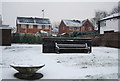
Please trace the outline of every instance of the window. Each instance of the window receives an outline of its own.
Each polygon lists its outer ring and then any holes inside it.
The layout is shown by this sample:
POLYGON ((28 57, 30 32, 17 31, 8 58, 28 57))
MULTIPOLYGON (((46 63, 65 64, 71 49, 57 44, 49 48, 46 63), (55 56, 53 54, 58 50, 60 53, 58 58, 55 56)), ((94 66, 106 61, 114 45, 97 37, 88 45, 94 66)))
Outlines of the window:
POLYGON ((75 32, 77 29, 75 26, 74 28, 73 28, 75 32))
POLYGON ((25 29, 26 27, 27 26, 22 24, 21 27, 21 28, 25 29))
POLYGON ((88 24, 84 24, 87 26, 88 26, 88 24))
POLYGON ((69 27, 69 30, 73 30, 73 27, 69 27))
POLYGON ((47 25, 46 24, 45 29, 49 29, 49 26, 47 25))
POLYGON ((85 28, 83 27, 81 27, 81 31, 85 31, 85 28))
POLYGON ((74 27, 74 29, 73 27, 74 31, 79 31, 79 27, 74 27))
POLYGON ((38 27, 37 25, 38 29, 42 29, 42 25, 38 25, 38 27))
POLYGON ((79 31, 79 27, 77 27, 76 30, 79 31))
POLYGON ((92 28, 90 27, 88 27, 88 31, 92 31, 92 28))
POLYGON ((101 21, 100 23, 100 27, 105 27, 106 25, 106 21, 101 21))
POLYGON ((29 28, 32 29, 33 27, 33 25, 29 25, 29 28))

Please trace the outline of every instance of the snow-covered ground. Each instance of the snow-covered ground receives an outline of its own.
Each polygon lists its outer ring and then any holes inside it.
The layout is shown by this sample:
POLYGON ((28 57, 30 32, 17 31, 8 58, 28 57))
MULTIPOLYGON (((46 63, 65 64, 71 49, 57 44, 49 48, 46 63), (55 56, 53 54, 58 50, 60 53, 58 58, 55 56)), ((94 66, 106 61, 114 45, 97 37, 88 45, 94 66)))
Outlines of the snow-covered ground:
POLYGON ((7 79, 15 79, 15 77, 13 76, 17 71, 10 67, 10 64, 17 64, 34 65, 45 64, 45 67, 44 67, 38 71, 44 75, 43 79, 118 79, 118 50, 117 48, 101 47, 93 47, 92 50, 93 52, 89 54, 85 53, 63 53, 59 54, 53 53, 42 53, 42 45, 38 45, 20 44, 12 44, 12 46, 1 46, 2 54, 0 53, 2 57, 2 62, 0 62, 0 68, 2 65, 2 78, 0 75, 0 78, 7 79))

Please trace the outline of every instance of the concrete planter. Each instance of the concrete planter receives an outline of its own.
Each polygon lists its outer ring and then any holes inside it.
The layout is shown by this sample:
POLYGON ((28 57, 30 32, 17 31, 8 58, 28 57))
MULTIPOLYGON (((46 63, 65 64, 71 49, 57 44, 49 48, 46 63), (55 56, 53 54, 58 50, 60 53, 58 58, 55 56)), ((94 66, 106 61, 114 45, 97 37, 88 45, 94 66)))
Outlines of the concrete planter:
POLYGON ((15 65, 11 64, 10 66, 14 68, 14 69, 18 71, 19 72, 15 74, 15 78, 16 77, 20 79, 33 80, 42 78, 44 76, 40 73, 36 73, 38 70, 45 66, 44 64, 40 65, 15 65))

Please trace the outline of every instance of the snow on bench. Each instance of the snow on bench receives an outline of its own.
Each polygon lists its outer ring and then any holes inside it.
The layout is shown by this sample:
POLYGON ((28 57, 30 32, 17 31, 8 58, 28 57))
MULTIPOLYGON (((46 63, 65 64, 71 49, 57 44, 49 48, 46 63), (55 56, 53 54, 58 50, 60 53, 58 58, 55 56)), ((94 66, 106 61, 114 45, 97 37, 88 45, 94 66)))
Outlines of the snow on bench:
POLYGON ((88 53, 90 49, 87 44, 88 43, 80 44, 61 44, 56 42, 55 44, 56 48, 56 52, 59 53, 59 50, 62 49, 83 49, 88 50, 88 53))

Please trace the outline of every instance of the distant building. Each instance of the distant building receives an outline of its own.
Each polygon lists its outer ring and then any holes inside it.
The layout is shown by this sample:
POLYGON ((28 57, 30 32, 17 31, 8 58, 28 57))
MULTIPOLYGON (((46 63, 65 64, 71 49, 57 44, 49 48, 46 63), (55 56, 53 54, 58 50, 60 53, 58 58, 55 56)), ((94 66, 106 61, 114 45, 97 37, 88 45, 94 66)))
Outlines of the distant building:
POLYGON ((17 17, 16 24, 17 28, 17 32, 20 33, 33 33, 34 34, 42 30, 43 31, 47 32, 49 35, 51 32, 51 23, 49 19, 48 18, 44 18, 32 17, 17 17))
POLYGON ((90 32, 94 31, 94 27, 91 22, 87 19, 83 21, 75 20, 62 20, 59 26, 59 34, 66 33, 68 34, 75 31, 79 31, 84 32, 89 31, 90 32))
POLYGON ((52 30, 51 35, 53 36, 57 36, 58 32, 58 27, 52 27, 52 30))
POLYGON ((99 21, 99 26, 98 24, 99 28, 98 26, 100 34, 104 34, 106 32, 118 32, 120 27, 120 14, 118 13, 116 13, 114 14, 104 18, 99 21))

